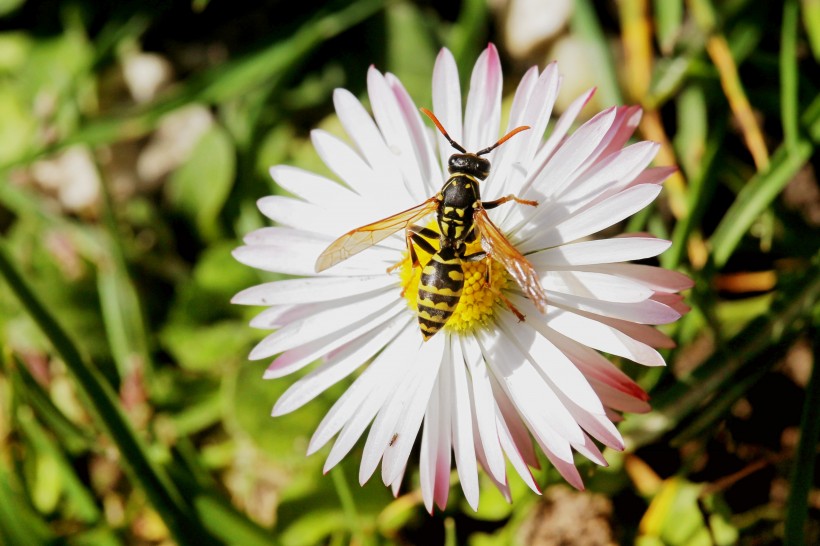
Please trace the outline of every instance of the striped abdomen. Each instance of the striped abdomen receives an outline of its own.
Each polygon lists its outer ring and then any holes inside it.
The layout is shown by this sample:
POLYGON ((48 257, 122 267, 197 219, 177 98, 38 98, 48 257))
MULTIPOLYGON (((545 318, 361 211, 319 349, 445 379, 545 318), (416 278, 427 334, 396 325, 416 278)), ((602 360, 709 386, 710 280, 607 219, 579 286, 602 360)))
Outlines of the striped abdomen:
POLYGON ((434 254, 422 271, 417 299, 419 324, 425 341, 441 329, 456 309, 461 295, 464 282, 464 277, 461 262, 452 248, 446 247, 434 254))

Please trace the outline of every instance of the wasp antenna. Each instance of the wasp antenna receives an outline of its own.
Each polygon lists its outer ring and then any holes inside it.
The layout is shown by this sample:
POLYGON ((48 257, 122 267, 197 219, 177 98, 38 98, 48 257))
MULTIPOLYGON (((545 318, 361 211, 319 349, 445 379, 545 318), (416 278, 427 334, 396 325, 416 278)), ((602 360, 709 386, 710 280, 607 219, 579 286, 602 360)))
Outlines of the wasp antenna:
POLYGON ((500 139, 494 144, 476 153, 476 155, 480 156, 486 154, 490 152, 508 140, 515 135, 523 131, 528 130, 532 127, 529 126, 519 126, 508 133, 500 139))
POLYGON ((467 153, 467 151, 459 144, 452 139, 444 128, 443 126, 433 113, 429 110, 421 106, 420 110, 429 118, 430 118, 439 130, 448 141, 451 145, 454 148, 462 153, 467 153))

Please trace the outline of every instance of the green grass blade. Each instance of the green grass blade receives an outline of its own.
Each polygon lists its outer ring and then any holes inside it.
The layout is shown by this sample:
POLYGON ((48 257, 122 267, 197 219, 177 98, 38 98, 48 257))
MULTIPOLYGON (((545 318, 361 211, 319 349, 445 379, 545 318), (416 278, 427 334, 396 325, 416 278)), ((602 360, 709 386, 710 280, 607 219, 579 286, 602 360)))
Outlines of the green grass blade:
POLYGON ((86 428, 82 428, 67 418, 62 411, 58 409, 48 394, 34 378, 26 366, 16 358, 13 363, 2 371, 10 376, 15 393, 21 397, 34 411, 37 416, 55 436, 63 447, 70 453, 77 453, 92 449, 95 445, 94 435, 86 428))
POLYGON ((798 5, 796 0, 786 0, 784 4, 780 53, 780 81, 781 113, 785 145, 790 150, 795 147, 799 139, 798 128, 798 66, 797 43, 798 5))
POLYGON ((817 361, 818 350, 820 346, 817 335, 813 335, 813 341, 815 358, 810 379, 806 389, 806 397, 804 403, 800 429, 801 433, 800 440, 795 459, 787 503, 787 512, 785 530, 784 543, 796 545, 805 544, 805 526, 808 514, 808 504, 815 471, 814 465, 816 456, 818 441, 820 441, 820 368, 817 361))
POLYGON ((820 0, 802 0, 803 23, 806 30, 813 55, 816 61, 820 61, 820 0))
POLYGON ((279 543, 273 532, 258 525, 236 510, 227 499, 213 494, 204 493, 197 496, 193 501, 195 509, 200 519, 208 530, 225 544, 234 544, 246 546, 274 546, 279 543))
POLYGON ((45 491, 45 495, 49 497, 55 497, 54 504, 60 496, 65 496, 72 507, 72 516, 85 523, 95 523, 99 521, 102 515, 91 492, 78 475, 63 450, 45 430, 35 417, 31 407, 22 405, 17 412, 17 419, 22 433, 28 438, 38 457, 50 460, 56 472, 56 479, 47 479, 41 478, 36 481, 35 491, 45 491))
POLYGON ((149 385, 152 380, 153 365, 149 350, 149 343, 144 321, 144 314, 138 293, 128 270, 124 245, 107 182, 102 172, 98 169, 102 190, 102 213, 106 230, 107 253, 98 262, 97 282, 103 319, 111 352, 121 377, 125 378, 137 374, 143 376, 149 385))
POLYGON ((671 53, 681 30, 683 22, 683 15, 684 11, 683 0, 653 0, 653 9, 657 30, 658 39, 661 51, 667 55, 671 53))
POLYGON ((612 49, 602 28, 593 3, 589 0, 577 0, 575 6, 571 22, 572 31, 591 45, 594 51, 594 58, 589 60, 597 77, 598 88, 597 92, 600 102, 603 106, 618 105, 623 104, 623 100, 615 69, 616 64, 612 53, 612 49))
POLYGON ((135 485, 141 486, 150 502, 162 518, 177 541, 183 544, 196 543, 208 544, 212 541, 192 515, 181 493, 160 467, 149 458, 145 445, 133 429, 119 406, 114 391, 98 371, 83 358, 76 346, 54 317, 35 294, 14 266, 4 243, 0 240, 0 273, 24 308, 50 341, 75 379, 79 390, 89 405, 88 410, 95 418, 98 424, 110 437, 119 449, 123 466, 135 485))
POLYGON ((486 41, 487 22, 490 17, 489 6, 485 0, 465 0, 461 5, 461 11, 449 35, 448 46, 456 60, 457 66, 461 67, 460 74, 463 84, 467 84, 470 73, 468 69, 480 53, 481 49, 486 41))
POLYGON ((800 140, 790 149, 782 145, 772 157, 769 168, 755 175, 740 192, 732 205, 726 213, 710 239, 710 243, 713 250, 712 257, 715 266, 720 269, 733 254, 743 236, 749 229, 754 221, 772 202, 786 185, 811 156, 814 147, 808 141, 800 140))

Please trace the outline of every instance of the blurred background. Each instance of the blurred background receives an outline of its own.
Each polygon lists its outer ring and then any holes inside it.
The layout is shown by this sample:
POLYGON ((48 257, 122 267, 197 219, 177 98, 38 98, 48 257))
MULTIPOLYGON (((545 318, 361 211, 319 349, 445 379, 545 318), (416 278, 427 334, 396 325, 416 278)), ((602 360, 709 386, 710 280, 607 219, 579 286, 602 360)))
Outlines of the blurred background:
POLYGON ((538 544, 820 544, 820 480, 816 468, 820 430, 820 377, 815 368, 820 318, 820 196, 815 148, 820 144, 820 2, 731 0, 519 0, 299 2, 0 0, 0 544, 283 544, 538 544), (508 505, 487 481, 476 513, 461 499, 456 474, 447 511, 429 516, 421 503, 416 470, 410 470, 397 500, 375 478, 362 489, 356 480, 360 447, 327 476, 322 476, 323 452, 306 458, 307 439, 345 385, 340 385, 293 414, 272 420, 269 409, 293 379, 262 381, 265 362, 247 362, 247 351, 265 334, 246 325, 256 311, 228 303, 238 290, 275 278, 241 266, 230 255, 245 233, 267 224, 254 205, 257 198, 279 191, 266 172, 272 164, 287 163, 326 173, 307 137, 314 126, 340 133, 331 102, 332 89, 344 86, 363 99, 368 65, 398 74, 418 104, 430 106, 432 65, 440 47, 452 49, 465 85, 474 61, 490 40, 498 45, 505 70, 506 102, 526 68, 558 59, 564 82, 557 110, 588 87, 599 88, 585 116, 613 104, 639 103, 645 110, 640 136, 663 144, 656 163, 680 166, 657 202, 622 226, 673 240, 659 264, 683 271, 697 282, 687 296, 692 313, 665 330, 679 342, 665 370, 620 363, 652 395, 653 413, 627 417, 621 428, 629 446, 624 454, 607 451, 608 469, 578 461, 588 490, 574 492, 546 462, 536 474, 545 494, 538 498, 512 477, 513 503, 508 505))

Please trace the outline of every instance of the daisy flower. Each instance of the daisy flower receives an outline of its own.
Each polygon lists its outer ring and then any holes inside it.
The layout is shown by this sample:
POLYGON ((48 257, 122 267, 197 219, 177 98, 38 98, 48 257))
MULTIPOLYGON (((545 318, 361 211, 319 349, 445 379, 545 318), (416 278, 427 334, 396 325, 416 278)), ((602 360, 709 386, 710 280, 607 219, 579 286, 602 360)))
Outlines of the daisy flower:
MULTIPOLYGON (((687 310, 678 292, 692 285, 684 275, 652 266, 625 262, 655 257, 671 244, 643 233, 594 240, 589 237, 619 222, 652 203, 673 168, 648 166, 659 149, 653 141, 627 144, 642 116, 639 107, 612 107, 569 131, 593 89, 577 99, 546 132, 561 79, 555 64, 526 71, 515 93, 506 131, 501 131, 502 74, 497 50, 490 44, 475 63, 464 111, 456 64, 448 50, 439 53, 433 75, 433 112, 452 139, 469 151, 483 150, 517 127, 530 126, 483 156, 492 164, 486 180, 479 180, 484 203, 510 194, 538 205, 509 202, 487 211, 491 221, 532 267, 547 302, 533 302, 500 262, 487 259, 461 262, 464 284, 455 310, 442 329, 424 341, 418 318, 420 276, 438 245, 417 249, 419 266, 413 268, 402 224, 393 234, 317 274, 317 258, 341 235, 418 205, 437 195, 448 177, 448 160, 457 150, 425 119, 397 78, 371 67, 366 80, 373 117, 350 92, 340 89, 334 93, 335 108, 349 142, 317 129, 311 139, 321 158, 342 183, 284 164, 270 169, 275 182, 294 197, 275 195, 259 200, 259 209, 277 225, 251 232, 234 254, 242 264, 296 277, 255 286, 235 295, 234 303, 267 307, 250 325, 273 331, 252 350, 251 360, 274 358, 263 377, 277 379, 313 365, 273 406, 274 417, 296 410, 336 383, 354 375, 355 379, 320 423, 309 444, 310 455, 332 441, 324 471, 336 465, 365 436, 359 475, 362 484, 381 466, 381 480, 397 494, 420 432, 419 483, 427 510, 446 505, 453 457, 467 502, 478 507, 478 464, 509 500, 508 464, 534 492, 541 492, 530 471, 539 466, 535 443, 570 485, 584 487, 574 463, 574 451, 605 467, 601 446, 623 450, 623 439, 614 425, 622 412, 648 412, 647 393, 600 353, 616 355, 647 366, 665 365, 657 349, 672 347, 674 342, 652 326, 673 322, 687 310)), ((421 231, 438 231, 435 213, 412 221, 421 231)), ((481 254, 483 236, 468 244, 465 254, 481 254)))

